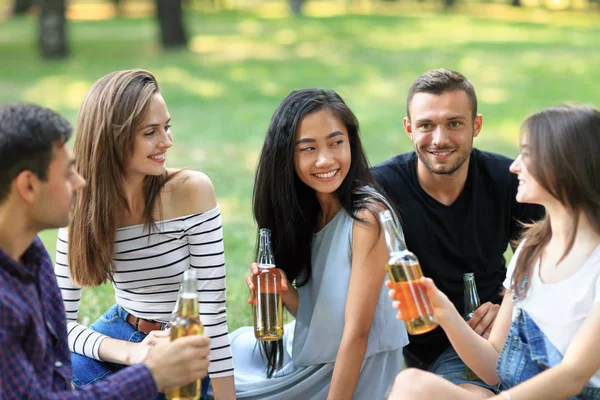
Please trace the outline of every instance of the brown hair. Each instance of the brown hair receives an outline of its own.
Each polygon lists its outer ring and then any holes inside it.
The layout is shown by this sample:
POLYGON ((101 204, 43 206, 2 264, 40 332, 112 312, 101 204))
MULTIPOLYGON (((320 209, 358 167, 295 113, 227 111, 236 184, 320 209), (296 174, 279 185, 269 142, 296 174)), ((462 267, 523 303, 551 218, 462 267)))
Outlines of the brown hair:
POLYGON ((426 93, 438 95, 448 92, 458 91, 462 90, 466 93, 470 101, 472 110, 472 117, 475 118, 477 114, 477 98, 474 87, 470 81, 464 76, 458 72, 445 69, 435 69, 427 72, 420 76, 412 85, 409 90, 407 97, 406 106, 407 117, 410 121, 410 105, 415 94, 420 93, 426 93))
MULTIPOLYGON (((568 245, 559 262, 565 258, 573 247, 578 227, 579 216, 583 213, 597 233, 600 233, 600 165, 600 111, 588 106, 565 105, 545 109, 528 117, 523 124, 521 133, 526 136, 530 154, 530 158, 527 167, 530 173, 542 187, 568 209, 571 215, 568 245)), ((550 217, 546 214, 545 218, 538 222, 528 226, 520 241, 525 240, 516 263, 515 270, 512 280, 512 288, 520 298, 524 297, 529 287, 530 277, 536 261, 552 236, 550 217)))
MULTIPOLYGON (((120 210, 129 208, 121 185, 125 170, 125 160, 133 151, 135 131, 143 124, 148 112, 152 96, 159 92, 159 86, 154 76, 150 72, 142 70, 127 70, 110 73, 98 80, 87 93, 79 112, 75 138, 74 151, 77 170, 88 183, 78 194, 75 203, 72 221, 69 226, 68 258, 70 274, 74 282, 83 286, 96 286, 113 279, 114 265, 112 260, 114 251, 114 243, 120 210)), ((154 222, 152 215, 155 204, 160 197, 160 190, 170 178, 166 173, 159 176, 145 176, 143 184, 144 203, 143 221, 149 228, 154 222)))

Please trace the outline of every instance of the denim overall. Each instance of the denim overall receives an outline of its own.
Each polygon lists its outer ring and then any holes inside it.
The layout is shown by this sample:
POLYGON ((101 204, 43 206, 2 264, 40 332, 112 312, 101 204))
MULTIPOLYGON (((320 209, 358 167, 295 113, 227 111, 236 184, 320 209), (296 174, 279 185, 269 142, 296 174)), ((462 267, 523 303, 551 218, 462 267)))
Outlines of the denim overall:
MULTIPOLYGON (((503 349, 498 361, 497 368, 498 377, 504 389, 508 389, 558 364, 562 361, 563 356, 548 339, 526 311, 516 307, 515 312, 517 316, 513 322, 503 349)), ((570 400, 600 400, 600 388, 585 387, 579 395, 570 398, 570 400)))
MULTIPOLYGON (((129 313, 119 306, 115 304, 110 309, 89 327, 97 332, 112 338, 139 343, 147 336, 142 332, 136 330, 126 321, 129 313)), ((126 366, 118 364, 94 360, 95 359, 71 352, 73 375, 72 383, 77 387, 81 387, 102 380, 111 374, 123 369, 126 366)), ((207 377, 202 380, 201 399, 205 399, 210 379, 207 377)), ((155 400, 165 400, 164 394, 159 394, 155 400)), ((167 324, 163 324, 164 329, 167 324)))

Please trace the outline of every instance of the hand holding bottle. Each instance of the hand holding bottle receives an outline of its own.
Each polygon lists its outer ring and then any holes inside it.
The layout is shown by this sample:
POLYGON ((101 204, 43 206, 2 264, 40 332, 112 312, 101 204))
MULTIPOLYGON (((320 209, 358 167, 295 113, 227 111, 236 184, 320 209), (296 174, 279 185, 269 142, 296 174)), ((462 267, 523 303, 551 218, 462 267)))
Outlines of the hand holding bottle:
MULTIPOLYGON (((443 325, 446 318, 450 313, 457 312, 453 304, 443 292, 439 290, 431 278, 421 277, 419 281, 426 290, 432 306, 434 314, 438 322, 443 325)), ((390 289, 388 293, 389 297, 393 300, 392 305, 394 308, 398 310, 397 319, 404 320, 401 310, 401 303, 397 294, 393 287, 392 281, 385 281, 386 286, 390 289)))
POLYGON ((468 322, 469 326, 477 333, 483 337, 487 339, 488 338, 494 324, 497 315, 500 309, 500 305, 489 302, 486 302, 476 309, 471 318, 468 322))
MULTIPOLYGON (((255 279, 260 273, 259 265, 256 261, 250 264, 250 274, 246 278, 246 284, 250 291, 250 294, 248 300, 248 304, 255 305, 255 279)), ((275 269, 280 273, 281 277, 281 284, 280 289, 283 291, 287 291, 289 287, 289 284, 287 276, 284 271, 279 268, 275 269)))

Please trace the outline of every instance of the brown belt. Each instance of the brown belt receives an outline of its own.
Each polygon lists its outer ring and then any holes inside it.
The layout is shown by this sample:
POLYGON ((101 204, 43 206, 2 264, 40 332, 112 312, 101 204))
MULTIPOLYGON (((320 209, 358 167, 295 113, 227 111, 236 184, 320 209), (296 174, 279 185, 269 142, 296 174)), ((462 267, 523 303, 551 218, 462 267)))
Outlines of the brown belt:
POLYGON ((162 326, 161 322, 149 320, 137 317, 131 314, 130 313, 127 317, 126 321, 131 325, 137 330, 142 332, 146 334, 146 335, 153 331, 157 330, 161 330, 162 326))

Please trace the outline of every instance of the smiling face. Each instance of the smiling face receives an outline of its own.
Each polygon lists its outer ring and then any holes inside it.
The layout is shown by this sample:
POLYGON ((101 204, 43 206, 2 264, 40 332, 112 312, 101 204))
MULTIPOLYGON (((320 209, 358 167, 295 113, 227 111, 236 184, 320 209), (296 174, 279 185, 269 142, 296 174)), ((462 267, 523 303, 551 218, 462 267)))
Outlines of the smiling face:
POLYGON ((419 159, 419 171, 429 174, 442 175, 451 175, 466 169, 472 148, 473 140, 480 132, 482 121, 482 115, 472 116, 472 106, 466 93, 462 90, 443 92, 439 95, 427 93, 416 93, 412 99, 410 107, 410 118, 404 118, 404 126, 407 133, 413 142, 414 149, 419 159))
POLYGON ((510 167, 510 171, 518 176, 519 183, 516 198, 517 201, 521 203, 532 203, 545 205, 552 197, 540 184, 530 172, 529 167, 531 162, 530 149, 526 138, 524 138, 521 144, 521 150, 520 154, 513 162, 510 167))
POLYGON ((296 174, 302 182, 316 191, 318 196, 323 195, 329 195, 338 189, 348 173, 351 163, 351 151, 347 129, 342 121, 329 110, 319 110, 304 117, 298 127, 296 135, 296 142, 294 154, 294 162, 296 174))
POLYGON ((172 144, 172 135, 169 123, 171 119, 164 100, 160 94, 157 93, 152 96, 147 116, 144 121, 134 134, 135 136, 134 141, 133 150, 128 158, 126 166, 126 176, 143 175, 141 176, 151 175, 155 176, 163 174, 166 170, 166 153, 172 144))

